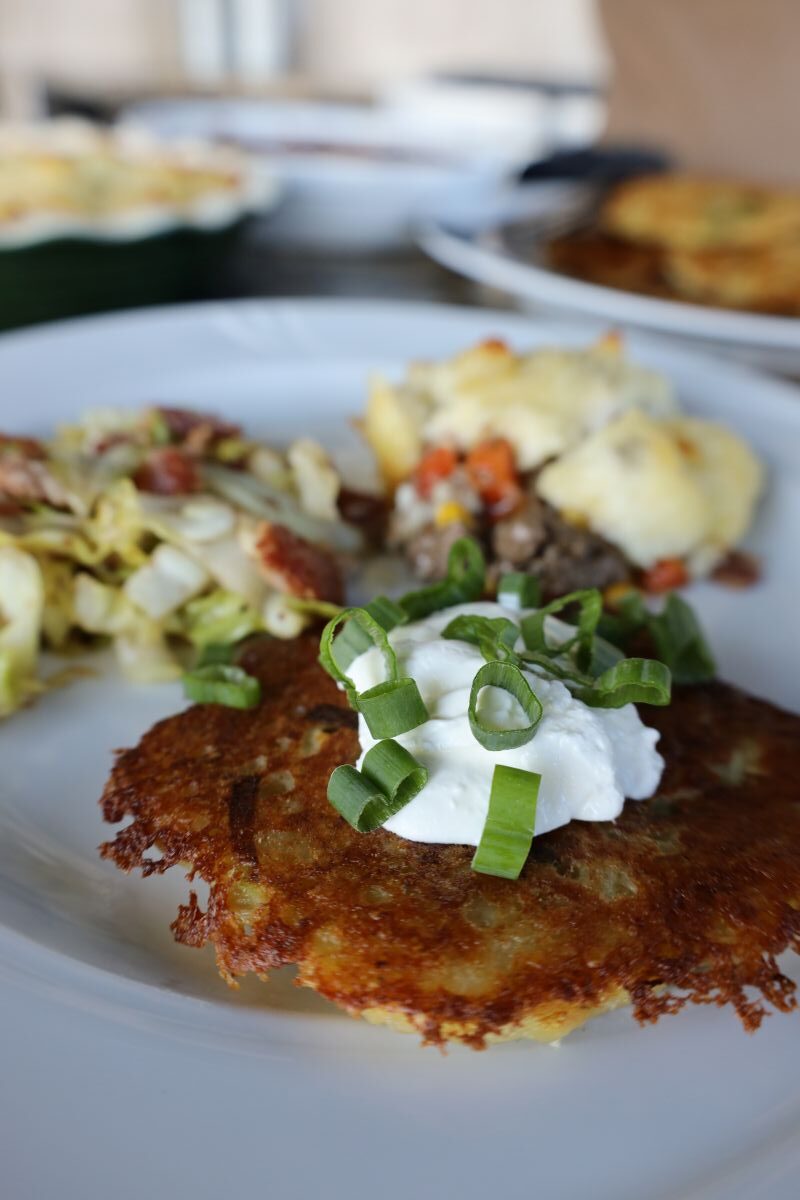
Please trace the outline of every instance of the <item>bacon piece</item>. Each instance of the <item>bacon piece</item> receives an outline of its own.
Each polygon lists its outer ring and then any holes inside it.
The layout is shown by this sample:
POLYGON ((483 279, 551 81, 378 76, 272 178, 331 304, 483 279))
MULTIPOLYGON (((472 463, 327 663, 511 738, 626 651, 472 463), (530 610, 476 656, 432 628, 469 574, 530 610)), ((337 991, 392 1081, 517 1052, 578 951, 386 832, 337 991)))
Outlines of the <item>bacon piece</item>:
POLYGON ((8 453, 30 460, 44 460, 46 456, 45 448, 37 439, 12 435, 0 434, 0 457, 8 453))
POLYGON ((337 562, 331 553, 296 534, 285 526, 264 521, 259 524, 256 536, 255 547, 262 572, 270 584, 285 593, 304 599, 322 599, 341 604, 343 597, 343 583, 337 562))
POLYGON ((185 452, 175 447, 164 447, 151 450, 134 475, 133 480, 137 488, 146 492, 162 495, 175 495, 196 492, 201 489, 201 480, 195 461, 185 452))
POLYGON ((215 416, 186 409, 159 406, 156 410, 165 422, 171 438, 179 443, 189 442, 193 434, 195 442, 199 441, 198 432, 199 430, 207 445, 224 438, 241 436, 241 427, 223 420, 215 416))
POLYGON ((741 588, 752 586, 761 578, 761 565, 759 560, 751 554, 737 550, 732 550, 714 569, 711 574, 711 578, 720 583, 730 587, 741 588))
POLYGON ((27 503, 45 503, 59 508, 68 506, 68 497, 62 486, 52 474, 46 463, 37 458, 29 458, 13 450, 6 449, 0 456, 0 500, 27 503))

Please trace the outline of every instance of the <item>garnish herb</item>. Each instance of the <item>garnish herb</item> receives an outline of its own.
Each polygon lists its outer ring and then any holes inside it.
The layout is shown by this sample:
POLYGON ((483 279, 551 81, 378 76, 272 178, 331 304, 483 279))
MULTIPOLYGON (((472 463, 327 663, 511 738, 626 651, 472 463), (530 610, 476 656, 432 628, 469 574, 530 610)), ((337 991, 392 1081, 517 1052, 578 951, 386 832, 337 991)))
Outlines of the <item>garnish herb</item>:
POLYGON ((505 605, 522 609, 538 607, 541 603, 541 585, 538 577, 519 572, 503 574, 498 582, 497 597, 498 602, 505 605))
MULTIPOLYGON (((370 635, 356 621, 349 621, 337 638, 335 644, 335 657, 341 668, 345 671, 353 661, 374 644, 370 635)), ((407 617, 398 604, 383 596, 378 596, 363 608, 387 633, 396 626, 406 622, 407 617)), ((330 616, 339 615, 331 612, 330 616)))
POLYGON ((653 612, 647 608, 640 593, 632 590, 622 601, 616 614, 603 614, 600 626, 603 636, 623 649, 638 632, 646 631, 653 641, 659 659, 669 667, 673 680, 681 684, 700 683, 714 678, 716 674, 716 663, 693 610, 683 598, 674 593, 668 595, 660 612, 653 612))
POLYGON ((419 793, 427 781, 428 772, 408 751, 392 740, 382 740, 371 748, 364 757, 361 771, 350 765, 337 767, 331 775, 328 785, 327 796, 334 808, 359 832, 370 832, 382 825, 419 793))
POLYGON ((474 871, 513 880, 517 879, 528 856, 533 839, 538 796, 541 779, 540 774, 498 764, 493 773, 488 813, 480 841, 471 864, 474 871))
POLYGON ((343 685, 352 707, 361 712, 373 737, 390 738, 414 728, 428 720, 428 712, 414 679, 399 677, 397 658, 389 642, 386 630, 366 608, 350 608, 344 610, 328 622, 321 637, 320 654, 321 666, 336 680, 343 685), (337 628, 346 623, 356 626, 369 640, 366 650, 375 645, 383 655, 388 678, 380 684, 359 694, 346 670, 358 655, 352 653, 354 644, 352 638, 341 647, 341 637, 334 639, 337 628), (344 661, 337 659, 340 648, 344 654, 344 661))
POLYGON ((233 708, 246 709, 256 706, 261 699, 261 686, 259 680, 248 674, 240 667, 217 663, 200 667, 182 677, 185 695, 196 703, 214 703, 233 708))
POLYGON ((418 620, 444 608, 480 599, 485 587, 485 559, 478 543, 473 538, 460 538, 454 543, 449 552, 447 574, 444 580, 424 588, 405 594, 398 602, 408 620, 418 620))
POLYGON ((602 596, 598 589, 584 589, 567 594, 551 602, 521 621, 522 636, 527 650, 552 657, 563 655, 575 649, 576 666, 585 671, 591 662, 592 644, 602 611, 602 596), (545 630, 546 617, 577 605, 579 610, 575 634, 557 645, 547 642, 545 630))
POLYGON ((505 662, 491 661, 484 664, 477 672, 471 688, 468 710, 469 724, 474 737, 486 750, 499 751, 522 746, 532 739, 543 714, 542 705, 526 678, 517 666, 505 662), (490 686, 504 690, 518 702, 527 720, 526 724, 517 728, 495 728, 483 721, 476 710, 481 690, 490 686))

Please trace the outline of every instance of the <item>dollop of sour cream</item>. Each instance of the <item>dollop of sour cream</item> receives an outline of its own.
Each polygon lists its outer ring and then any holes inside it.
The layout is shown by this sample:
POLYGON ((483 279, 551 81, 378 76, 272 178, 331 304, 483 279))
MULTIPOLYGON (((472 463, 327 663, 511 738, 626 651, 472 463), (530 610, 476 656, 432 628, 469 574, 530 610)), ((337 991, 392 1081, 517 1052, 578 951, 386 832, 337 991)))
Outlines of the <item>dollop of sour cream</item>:
MULTIPOLYGON (((445 627, 460 613, 520 620, 522 613, 495 603, 481 602, 453 607, 392 630, 388 637, 397 657, 400 675, 415 678, 431 719, 396 738, 428 771, 428 782, 415 798, 386 822, 386 829, 405 839, 420 842, 478 845, 486 821, 494 766, 505 765, 541 774, 534 834, 538 836, 573 820, 606 821, 619 816, 626 798, 638 800, 650 797, 658 787, 665 762, 656 749, 659 733, 643 724, 633 704, 617 709, 593 709, 574 697, 565 685, 532 669, 525 672, 544 709, 535 737, 521 747, 492 753, 481 746, 472 734, 468 719, 468 702, 473 679, 484 660, 476 645, 440 637, 445 627)), ((517 702, 505 691, 489 687, 481 692, 478 711, 484 721, 507 729, 526 723, 517 702)), ((353 662, 348 671, 359 692, 375 686, 386 677, 381 651, 372 647, 353 662)), ((375 744, 363 718, 359 716, 360 768, 365 753, 375 744)), ((570 628, 554 618, 547 618, 546 634, 555 640, 570 636, 570 628)))

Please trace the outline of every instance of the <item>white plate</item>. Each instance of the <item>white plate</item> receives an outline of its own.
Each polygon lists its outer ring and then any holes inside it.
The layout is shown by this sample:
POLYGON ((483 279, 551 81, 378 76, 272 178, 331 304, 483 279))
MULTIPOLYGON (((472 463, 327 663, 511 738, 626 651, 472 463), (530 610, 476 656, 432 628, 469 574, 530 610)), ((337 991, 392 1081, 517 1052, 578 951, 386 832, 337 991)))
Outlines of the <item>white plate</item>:
MULTIPOLYGON (((182 704, 177 687, 132 688, 107 675, 57 692, 0 727, 0 1092, 4 1193, 15 1200, 254 1195, 337 1198, 435 1196, 617 1200, 780 1200, 795 1195, 800 1153, 800 1016, 772 1016, 756 1036, 745 1036, 731 1012, 699 1007, 640 1030, 625 1011, 595 1021, 556 1049, 517 1043, 477 1054, 458 1047, 444 1057, 394 1033, 351 1021, 281 973, 266 986, 251 980, 235 995, 218 980, 209 954, 175 946, 166 928, 187 888, 179 874, 143 882, 99 861, 94 848, 105 834, 96 804, 115 747, 132 744, 151 722, 182 704)), ((0 340, 0 427, 42 433, 86 405, 184 403, 220 410, 270 439, 313 430, 355 465, 360 451, 345 419, 360 411, 370 370, 399 371, 409 356, 446 355, 487 334, 506 336, 520 347, 558 340, 580 343, 586 334, 495 312, 369 303, 245 303, 135 313, 26 332, 0 340)), ((752 539, 767 563, 765 581, 748 593, 701 587, 695 594, 726 676, 800 710, 795 604, 800 586, 800 403, 792 387, 731 367, 633 339, 634 354, 672 375, 688 408, 729 420, 769 459, 772 482, 752 539)))
POLYGON ((465 197, 453 195, 434 217, 423 223, 417 232, 421 245, 436 261, 476 281, 506 291, 524 303, 598 319, 603 322, 665 333, 706 343, 706 348, 717 348, 789 373, 800 371, 800 319, 734 311, 645 296, 587 282, 554 271, 544 263, 540 249, 554 223, 583 208, 588 198, 584 187, 566 184, 541 184, 524 187, 504 185, 465 197), (525 252, 514 246, 515 238, 507 236, 507 227, 523 221, 529 226, 525 252))

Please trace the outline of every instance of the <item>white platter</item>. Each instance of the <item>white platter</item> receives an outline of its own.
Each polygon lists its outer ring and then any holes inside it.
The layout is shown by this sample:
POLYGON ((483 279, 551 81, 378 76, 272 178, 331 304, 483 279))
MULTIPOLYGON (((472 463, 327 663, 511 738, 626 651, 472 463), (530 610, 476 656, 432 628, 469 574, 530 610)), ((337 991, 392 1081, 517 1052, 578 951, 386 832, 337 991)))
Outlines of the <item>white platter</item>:
MULTIPOLYGON (((749 1038, 730 1012, 698 1007, 641 1030, 624 1011, 599 1019, 555 1048, 513 1043, 477 1055, 460 1047, 443 1057, 407 1038, 351 1021, 280 973, 266 986, 249 981, 237 995, 220 983, 209 955, 175 946, 166 928, 187 888, 180 875, 142 881, 99 861, 94 850, 105 834, 96 804, 114 747, 132 744, 151 722, 181 706, 178 688, 127 688, 108 673, 61 690, 0 727, 0 1118, 4 1194, 14 1200, 255 1195, 346 1198, 432 1196, 622 1200, 791 1200, 800 1170, 800 1015, 771 1017, 749 1038)), ((359 411, 371 370, 399 371, 408 357, 449 354, 485 335, 505 336, 521 347, 554 340, 581 344, 587 332, 494 312, 368 303, 248 302, 140 312, 41 329, 0 339, 0 427, 40 434, 89 405, 181 403, 216 409, 276 442, 309 430, 333 446, 354 471, 363 457, 345 419, 359 411)), ((800 395, 790 385, 633 337, 633 354, 672 376, 688 408, 726 420, 747 435, 769 462, 772 480, 751 541, 767 564, 763 583, 743 594, 705 585, 694 593, 726 677, 800 711, 800 667, 795 612, 800 580, 800 395)), ((785 968, 798 979, 796 959, 785 968)))
POLYGON ((419 241, 428 254, 443 265, 478 282, 505 291, 525 305, 591 318, 607 323, 682 337, 786 373, 800 373, 800 319, 735 311, 640 295, 580 280, 555 271, 545 264, 541 250, 554 224, 585 208, 590 198, 582 185, 550 183, 526 186, 502 185, 471 195, 454 195, 417 229, 419 241), (506 231, 523 221, 527 231, 523 239, 506 231))

